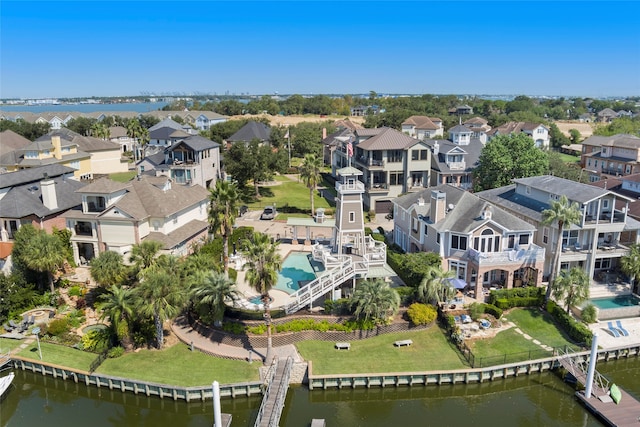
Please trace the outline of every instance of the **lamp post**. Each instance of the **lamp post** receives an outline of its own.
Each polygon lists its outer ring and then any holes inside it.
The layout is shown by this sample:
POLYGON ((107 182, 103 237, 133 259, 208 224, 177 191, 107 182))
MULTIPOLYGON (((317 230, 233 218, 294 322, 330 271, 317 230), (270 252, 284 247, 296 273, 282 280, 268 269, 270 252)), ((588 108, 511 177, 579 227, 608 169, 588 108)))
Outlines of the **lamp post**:
POLYGON ((36 335, 37 342, 39 355, 40 360, 42 360, 42 356, 40 343, 39 338, 39 334, 41 330, 40 327, 35 327, 34 329, 33 327, 32 333, 36 335))

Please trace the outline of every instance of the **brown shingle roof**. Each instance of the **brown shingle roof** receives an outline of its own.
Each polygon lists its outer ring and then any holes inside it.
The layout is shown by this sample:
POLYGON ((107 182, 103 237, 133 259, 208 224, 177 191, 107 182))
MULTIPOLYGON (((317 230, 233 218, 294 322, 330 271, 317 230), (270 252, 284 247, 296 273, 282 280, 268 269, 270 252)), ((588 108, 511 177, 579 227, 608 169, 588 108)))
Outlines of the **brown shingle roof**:
POLYGON ((378 134, 358 144, 358 147, 368 150, 387 150, 391 149, 404 150, 420 142, 420 141, 396 130, 391 128, 381 128, 378 134))
POLYGON ((418 129, 422 129, 437 130, 439 127, 433 123, 432 119, 426 116, 411 116, 401 124, 404 125, 414 125, 418 129))

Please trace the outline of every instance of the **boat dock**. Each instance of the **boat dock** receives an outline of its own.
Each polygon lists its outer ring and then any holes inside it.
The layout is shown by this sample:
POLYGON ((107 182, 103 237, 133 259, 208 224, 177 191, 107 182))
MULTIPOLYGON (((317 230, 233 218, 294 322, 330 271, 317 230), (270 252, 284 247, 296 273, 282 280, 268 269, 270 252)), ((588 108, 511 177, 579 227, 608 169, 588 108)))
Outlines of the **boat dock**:
POLYGON ((615 426, 621 427, 626 426, 638 426, 640 419, 640 402, 624 390, 619 388, 622 395, 621 401, 617 404, 610 398, 603 400, 596 398, 587 399, 583 392, 577 392, 576 397, 586 406, 588 410, 602 421, 605 425, 614 427, 615 426))
POLYGON ((294 359, 290 358, 277 360, 273 368, 268 387, 265 393, 255 422, 254 427, 277 427, 279 423, 289 385, 290 376, 294 359))

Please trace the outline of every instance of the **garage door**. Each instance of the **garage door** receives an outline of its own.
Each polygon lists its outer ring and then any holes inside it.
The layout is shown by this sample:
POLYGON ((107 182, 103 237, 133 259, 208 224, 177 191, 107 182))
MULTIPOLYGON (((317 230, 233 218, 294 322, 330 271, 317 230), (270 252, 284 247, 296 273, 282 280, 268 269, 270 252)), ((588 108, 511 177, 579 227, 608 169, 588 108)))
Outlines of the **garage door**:
POLYGON ((391 200, 378 200, 380 201, 376 201, 375 208, 375 209, 376 214, 387 214, 393 211, 393 204, 391 200))

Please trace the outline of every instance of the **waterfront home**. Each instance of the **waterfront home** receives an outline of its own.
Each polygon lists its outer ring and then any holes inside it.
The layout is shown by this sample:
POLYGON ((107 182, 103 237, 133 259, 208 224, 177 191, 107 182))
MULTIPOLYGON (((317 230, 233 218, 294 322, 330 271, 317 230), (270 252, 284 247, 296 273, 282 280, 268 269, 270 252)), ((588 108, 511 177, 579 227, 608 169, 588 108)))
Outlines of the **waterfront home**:
POLYGON ((232 135, 226 139, 226 143, 229 145, 240 142, 248 145, 252 140, 258 140, 262 144, 270 144, 271 127, 261 122, 250 120, 245 125, 232 135))
POLYGON ((81 205, 81 197, 76 191, 85 186, 87 182, 74 179, 74 169, 60 164, 51 165, 29 168, 8 173, 0 174, 0 241, 12 240, 16 231, 23 225, 30 224, 39 229, 43 229, 50 233, 55 228, 64 229, 66 224, 62 215, 68 210, 81 205))
POLYGON ((339 169, 352 165, 363 173, 362 180, 365 186, 364 201, 365 208, 376 213, 389 213, 392 208, 392 200, 401 194, 407 192, 418 191, 429 186, 431 166, 431 151, 427 142, 416 139, 394 129, 386 127, 371 129, 357 129, 353 131, 353 141, 342 141, 339 148, 334 151, 332 170, 334 177, 339 169))
POLYGON ((550 140, 549 129, 541 123, 521 122, 508 122, 498 127, 494 128, 487 132, 489 140, 495 136, 522 133, 526 134, 534 140, 536 147, 541 148, 549 148, 550 140))
POLYGON ((513 184, 477 193, 479 197, 515 215, 533 225, 537 231, 534 237, 534 243, 545 249, 545 262, 544 273, 545 277, 549 275, 557 241, 561 238, 560 268, 566 270, 575 267, 583 268, 593 280, 599 281, 607 272, 619 270, 621 258, 628 253, 630 244, 639 243, 638 234, 640 223, 629 216, 629 206, 635 199, 605 189, 560 178, 546 175, 533 177, 514 179, 513 184), (551 207, 551 202, 560 199, 564 194, 571 203, 576 202, 580 208, 581 216, 579 223, 566 228, 558 235, 557 224, 547 225, 543 224, 543 211, 551 207))
POLYGON ((162 245, 161 252, 182 256, 190 253, 193 243, 202 241, 206 238, 208 227, 208 190, 199 185, 189 186, 173 186, 171 180, 166 177, 143 176, 126 183, 119 183, 106 178, 100 179, 76 191, 81 197, 81 206, 65 212, 66 228, 72 231, 71 242, 75 261, 80 264, 85 263, 104 251, 111 250, 126 256, 131 250, 132 246, 147 240, 159 241, 162 245))
POLYGON ((420 192, 407 194, 395 199, 393 215, 394 226, 393 241, 406 252, 435 252, 441 256, 443 269, 456 272, 454 277, 466 282, 478 298, 493 287, 502 286, 510 287, 528 285, 537 285, 541 283, 546 250, 534 243, 535 226, 461 188, 446 184, 442 184, 420 192))

